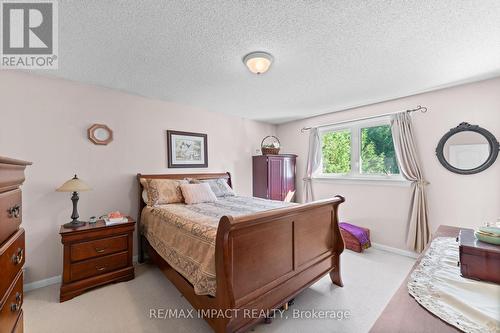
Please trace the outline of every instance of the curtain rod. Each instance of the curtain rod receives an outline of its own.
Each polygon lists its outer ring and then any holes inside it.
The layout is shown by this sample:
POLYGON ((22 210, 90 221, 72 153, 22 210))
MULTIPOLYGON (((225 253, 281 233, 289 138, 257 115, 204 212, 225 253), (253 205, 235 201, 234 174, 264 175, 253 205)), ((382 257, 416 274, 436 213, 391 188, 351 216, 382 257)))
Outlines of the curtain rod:
MULTIPOLYGON (((317 128, 336 125, 341 124, 370 119, 382 117, 399 113, 400 112, 390 112, 392 113, 388 113, 377 115, 365 117, 349 120, 341 121, 333 123, 325 124, 312 127, 303 127, 300 132, 304 132, 309 130, 312 128, 317 128)), ((405 111, 409 113, 419 111, 423 113, 427 113, 427 107, 423 107, 419 105, 414 109, 410 109, 405 111)))

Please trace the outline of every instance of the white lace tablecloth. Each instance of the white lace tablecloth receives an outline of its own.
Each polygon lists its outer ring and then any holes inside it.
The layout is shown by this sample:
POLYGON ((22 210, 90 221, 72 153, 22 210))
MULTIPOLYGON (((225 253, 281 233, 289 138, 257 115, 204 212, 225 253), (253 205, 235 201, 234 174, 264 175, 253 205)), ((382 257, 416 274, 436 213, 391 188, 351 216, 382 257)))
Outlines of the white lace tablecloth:
POLYGON ((500 285, 463 278, 460 274, 460 269, 457 265, 459 258, 459 245, 454 238, 440 237, 433 240, 428 250, 412 274, 408 284, 409 293, 426 309, 448 323, 465 332, 478 333, 500 333, 500 285))

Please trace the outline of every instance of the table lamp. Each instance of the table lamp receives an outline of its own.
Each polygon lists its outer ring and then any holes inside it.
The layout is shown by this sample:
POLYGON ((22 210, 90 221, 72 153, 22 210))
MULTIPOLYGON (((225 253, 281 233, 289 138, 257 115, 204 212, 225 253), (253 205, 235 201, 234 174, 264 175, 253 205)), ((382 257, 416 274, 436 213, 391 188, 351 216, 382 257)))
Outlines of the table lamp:
POLYGON ((73 211, 71 217, 72 221, 63 225, 63 227, 68 228, 76 228, 85 225, 86 222, 78 221, 79 215, 77 210, 77 206, 79 198, 78 192, 87 191, 92 190, 86 183, 81 180, 75 175, 73 178, 65 182, 63 185, 56 189, 57 192, 73 192, 71 198, 72 203, 73 201, 73 211))

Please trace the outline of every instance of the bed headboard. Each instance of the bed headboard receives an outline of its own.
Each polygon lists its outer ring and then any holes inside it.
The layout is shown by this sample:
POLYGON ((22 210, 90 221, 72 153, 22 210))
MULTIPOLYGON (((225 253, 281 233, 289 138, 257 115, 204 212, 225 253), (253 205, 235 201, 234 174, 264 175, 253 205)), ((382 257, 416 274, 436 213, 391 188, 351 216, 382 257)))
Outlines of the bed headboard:
POLYGON ((137 174, 138 188, 139 189, 138 194, 139 203, 138 222, 136 223, 140 223, 140 218, 142 211, 146 204, 144 202, 142 198, 143 187, 140 181, 142 179, 183 179, 187 178, 196 179, 202 180, 211 179, 225 178, 232 189, 232 185, 231 176, 229 172, 223 173, 210 173, 188 174, 137 174))

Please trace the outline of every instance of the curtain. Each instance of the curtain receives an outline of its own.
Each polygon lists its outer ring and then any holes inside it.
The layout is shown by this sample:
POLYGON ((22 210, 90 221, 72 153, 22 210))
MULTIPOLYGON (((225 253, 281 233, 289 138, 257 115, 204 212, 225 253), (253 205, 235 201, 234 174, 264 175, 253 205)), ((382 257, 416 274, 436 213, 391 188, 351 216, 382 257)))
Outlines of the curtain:
POLYGON ((306 169, 306 173, 304 179, 304 197, 306 202, 314 201, 314 195, 312 185, 312 176, 316 170, 320 167, 321 159, 321 146, 318 128, 310 128, 309 142, 308 153, 306 169))
POLYGON ((427 200, 425 190, 427 183, 424 177, 420 161, 417 152, 412 127, 411 117, 408 112, 401 112, 392 116, 391 123, 391 127, 395 150, 400 170, 404 178, 412 182, 411 189, 411 199, 408 220, 407 238, 406 241, 408 247, 418 252, 422 251, 430 238, 427 209, 427 200))

